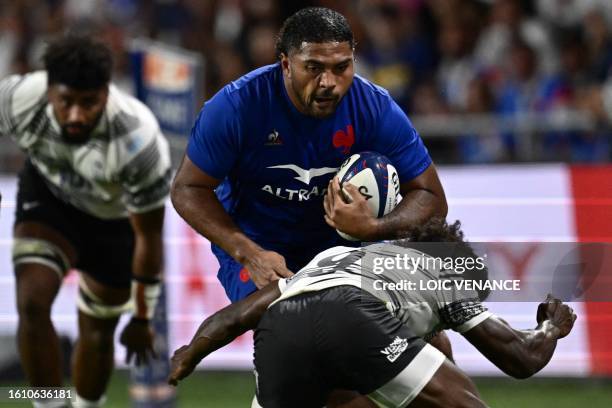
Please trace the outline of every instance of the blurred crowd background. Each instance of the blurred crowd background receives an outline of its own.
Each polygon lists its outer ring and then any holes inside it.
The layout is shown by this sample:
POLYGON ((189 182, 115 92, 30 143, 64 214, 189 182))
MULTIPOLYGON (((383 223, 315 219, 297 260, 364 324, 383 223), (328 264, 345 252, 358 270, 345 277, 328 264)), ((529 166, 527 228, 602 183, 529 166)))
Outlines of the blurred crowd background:
POLYGON ((256 67, 275 62, 275 37, 284 19, 304 6, 326 6, 343 13, 349 20, 357 41, 357 72, 388 89, 413 121, 438 163, 488 163, 518 161, 606 162, 611 158, 612 115, 612 0, 322 0, 318 1, 286 0, 1 0, 0 5, 0 77, 40 68, 40 57, 46 41, 70 29, 92 31, 109 43, 116 55, 115 81, 128 90, 131 85, 127 51, 131 38, 146 37, 200 53, 205 61, 204 97, 208 98, 227 83, 256 67))

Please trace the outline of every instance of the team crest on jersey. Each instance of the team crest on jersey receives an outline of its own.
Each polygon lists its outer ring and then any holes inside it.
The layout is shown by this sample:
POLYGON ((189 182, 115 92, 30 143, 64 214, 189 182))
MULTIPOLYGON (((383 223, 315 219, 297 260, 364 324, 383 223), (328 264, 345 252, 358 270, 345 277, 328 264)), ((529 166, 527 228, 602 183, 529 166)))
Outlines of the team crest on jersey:
POLYGON ((333 134, 332 143, 335 148, 341 150, 342 154, 349 154, 351 148, 355 142, 355 138, 354 133, 353 126, 350 124, 346 126, 346 131, 342 129, 338 130, 333 134))
POLYGON ((398 336, 397 335, 391 344, 381 351, 382 355, 383 353, 389 361, 392 362, 396 361, 399 356, 408 348, 408 343, 407 339, 403 339, 398 336))
POLYGON ((281 137, 276 129, 275 129, 267 136, 267 140, 265 144, 267 146, 276 146, 283 145, 283 142, 281 137))

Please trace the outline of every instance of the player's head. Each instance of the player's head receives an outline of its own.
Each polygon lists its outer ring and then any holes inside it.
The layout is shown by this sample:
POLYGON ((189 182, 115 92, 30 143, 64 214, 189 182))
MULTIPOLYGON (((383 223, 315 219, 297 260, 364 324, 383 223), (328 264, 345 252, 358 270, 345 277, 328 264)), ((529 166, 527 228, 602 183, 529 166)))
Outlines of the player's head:
POLYGON ((62 130, 62 136, 67 143, 79 144, 87 141, 91 132, 97 124, 104 110, 108 96, 108 86, 110 81, 112 68, 112 56, 110 50, 104 45, 86 36, 67 35, 49 45, 43 57, 45 67, 48 77, 48 98, 53 108, 54 114, 62 130))
POLYGON ((334 113, 338 104, 352 83, 354 72, 354 40, 352 31, 345 17, 339 13, 327 8, 316 7, 302 9, 285 20, 277 39, 276 51, 281 63, 287 92, 299 111, 305 114, 319 118, 327 117, 334 113))
MULTIPOLYGON (((415 248, 431 256, 438 258, 445 259, 450 257, 455 259, 462 258, 461 265, 466 265, 465 259, 473 259, 473 267, 468 268, 464 267, 462 274, 463 279, 478 281, 483 281, 488 279, 488 270, 486 265, 481 269, 476 261, 478 257, 474 250, 465 240, 460 221, 456 220, 453 224, 449 224, 444 218, 434 217, 422 225, 412 228, 404 234, 404 238, 394 241, 393 244, 409 248, 415 248)), ((484 300, 489 294, 489 289, 478 291, 479 299, 484 300)))

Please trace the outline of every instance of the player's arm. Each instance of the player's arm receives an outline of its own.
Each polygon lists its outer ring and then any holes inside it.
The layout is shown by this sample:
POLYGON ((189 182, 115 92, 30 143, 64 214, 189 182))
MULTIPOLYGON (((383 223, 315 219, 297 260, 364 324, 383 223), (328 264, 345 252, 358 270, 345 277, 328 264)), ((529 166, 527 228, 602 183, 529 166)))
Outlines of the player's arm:
POLYGON ((432 162, 425 171, 413 179, 401 184, 400 189, 403 199, 393 211, 386 216, 376 220, 377 224, 374 229, 375 233, 375 239, 380 239, 399 238, 402 232, 415 225, 421 225, 432 217, 440 217, 445 218, 448 212, 448 208, 444 190, 440 181, 434 164, 432 162))
POLYGON ((539 305, 537 315, 538 326, 531 330, 516 330, 503 320, 493 315, 463 334, 480 352, 505 373, 516 378, 527 378, 533 375, 543 368, 551 359, 557 344, 557 340, 567 336, 572 329, 576 316, 571 308, 559 300, 549 296, 545 302, 539 305))
POLYGON ((393 211, 381 218, 374 217, 369 210, 366 200, 351 183, 344 183, 343 188, 353 201, 349 204, 344 202, 338 179, 334 178, 330 183, 329 191, 324 200, 326 220, 329 225, 364 241, 374 241, 401 238, 405 231, 417 225, 421 225, 432 217, 446 218, 448 208, 444 191, 435 167, 420 137, 404 113, 395 102, 389 100, 389 105, 380 119, 376 122, 375 129, 368 143, 368 148, 386 155, 397 169, 400 181, 400 189, 403 199, 393 211))
POLYGON ((189 345, 183 346, 175 351, 171 361, 171 372, 168 379, 169 384, 176 385, 181 380, 190 374, 201 360, 214 351, 226 345, 247 331, 255 328, 270 304, 281 295, 277 282, 274 282, 247 297, 220 310, 208 318, 201 324, 189 345))
POLYGON ((163 258, 163 239, 162 234, 164 215, 164 206, 142 213, 136 213, 130 214, 130 221, 134 234, 134 246, 132 270, 132 300, 134 304, 133 316, 122 332, 120 338, 121 343, 127 348, 126 359, 128 365, 134 355, 137 366, 147 362, 148 358, 155 355, 153 344, 154 338, 151 322, 161 290, 161 274, 163 258))
POLYGON ((280 277, 288 277, 293 274, 286 267, 284 258, 278 253, 271 251, 266 251, 246 236, 230 217, 222 206, 214 191, 221 181, 205 173, 192 162, 190 158, 186 155, 183 160, 174 180, 171 192, 172 203, 179 214, 198 232, 220 247, 241 264, 247 268, 255 284, 259 288, 280 277))

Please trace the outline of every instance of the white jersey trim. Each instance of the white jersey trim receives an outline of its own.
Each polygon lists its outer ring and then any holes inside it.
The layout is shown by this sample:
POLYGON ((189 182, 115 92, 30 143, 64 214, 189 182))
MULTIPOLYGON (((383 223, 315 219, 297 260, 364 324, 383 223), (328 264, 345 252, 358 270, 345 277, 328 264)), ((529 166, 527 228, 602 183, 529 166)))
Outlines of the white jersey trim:
POLYGON ((492 316, 494 315, 489 311, 485 311, 475 316, 466 322, 454 328, 453 330, 459 333, 464 333, 470 330, 492 316))

